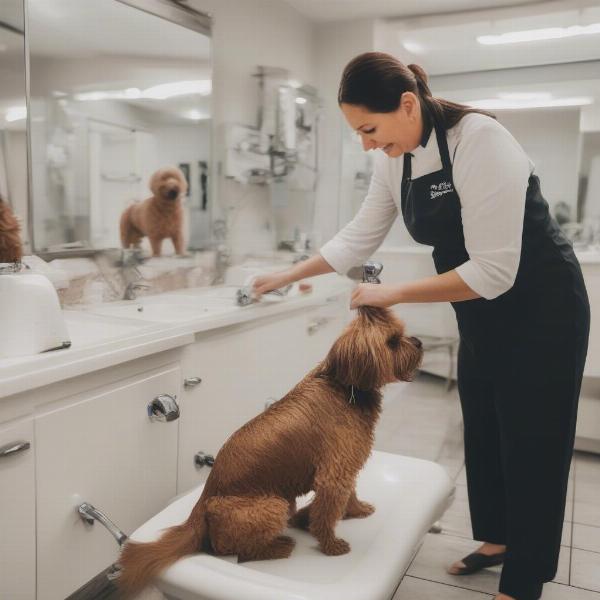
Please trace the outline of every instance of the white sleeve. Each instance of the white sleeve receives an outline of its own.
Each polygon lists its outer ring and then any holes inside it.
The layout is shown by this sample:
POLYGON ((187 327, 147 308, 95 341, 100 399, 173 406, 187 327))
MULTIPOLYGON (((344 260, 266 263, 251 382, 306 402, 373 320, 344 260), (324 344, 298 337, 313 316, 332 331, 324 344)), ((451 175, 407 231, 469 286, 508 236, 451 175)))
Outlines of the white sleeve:
POLYGON ((344 275, 351 267, 363 264, 379 247, 388 233, 398 213, 398 210, 391 193, 385 172, 388 158, 382 155, 381 160, 375 160, 374 172, 372 176, 367 194, 354 218, 328 242, 320 248, 319 252, 326 262, 331 265, 338 274, 344 275))
POLYGON ((491 120, 473 130, 458 143, 453 168, 454 183, 461 202, 462 223, 466 249, 470 260, 457 267, 456 271, 469 287, 485 299, 493 299, 509 290, 514 285, 520 261, 525 201, 531 164, 526 154, 509 132, 496 122, 491 120))

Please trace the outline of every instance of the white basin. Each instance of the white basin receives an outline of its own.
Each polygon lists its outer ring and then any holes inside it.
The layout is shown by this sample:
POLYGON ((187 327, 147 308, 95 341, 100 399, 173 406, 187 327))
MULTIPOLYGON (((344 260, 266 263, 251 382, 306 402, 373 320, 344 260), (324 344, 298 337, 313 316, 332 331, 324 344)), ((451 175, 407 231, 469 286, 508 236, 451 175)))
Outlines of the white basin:
POLYGON ((153 326, 149 323, 131 322, 123 321, 119 319, 115 319, 105 316, 98 316, 87 312, 72 310, 65 310, 63 313, 66 325, 68 330, 72 348, 84 347, 109 340, 121 337, 129 336, 153 326))
MULTIPOLYGON (((444 513, 452 498, 453 484, 445 470, 438 463, 381 452, 374 452, 356 481, 358 497, 375 505, 377 511, 367 518, 339 521, 335 532, 351 544, 351 552, 343 556, 329 557, 318 551, 316 539, 304 531, 287 529, 286 534, 293 536, 297 543, 289 559, 245 562, 239 565, 235 557, 218 557, 206 554, 196 554, 179 560, 159 577, 156 584, 168 599, 187 600, 331 600, 390 600, 430 526, 444 513)), ((203 490, 201 485, 176 500, 132 534, 131 539, 144 542, 157 540, 163 528, 179 524, 186 520, 203 490)), ((309 501, 308 496, 297 503, 301 507, 309 501)))
POLYGON ((230 306, 206 306, 198 302, 194 305, 187 302, 172 302, 163 297, 162 302, 144 301, 136 301, 125 304, 108 304, 93 307, 90 311, 96 314, 105 315, 127 319, 169 323, 189 321, 220 313, 229 311, 235 308, 230 306))

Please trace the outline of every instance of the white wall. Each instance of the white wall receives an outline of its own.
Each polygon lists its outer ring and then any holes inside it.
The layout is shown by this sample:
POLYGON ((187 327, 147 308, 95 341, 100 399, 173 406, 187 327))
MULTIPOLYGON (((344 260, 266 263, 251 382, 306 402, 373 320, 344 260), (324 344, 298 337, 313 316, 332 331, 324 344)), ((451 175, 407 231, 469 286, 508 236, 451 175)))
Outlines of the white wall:
POLYGON ((347 219, 347 207, 353 205, 353 198, 349 196, 350 191, 345 187, 344 196, 340 196, 342 169, 342 127, 349 127, 344 121, 337 102, 338 87, 344 67, 352 58, 363 52, 374 50, 376 46, 376 33, 375 22, 370 18, 355 21, 327 23, 319 24, 316 31, 315 50, 318 57, 317 76, 317 87, 324 100, 324 107, 319 141, 320 169, 315 210, 315 229, 319 235, 322 245, 334 236, 347 219))
MULTIPOLYGON (((315 84, 314 26, 309 20, 287 4, 278 0, 193 0, 189 3, 196 9, 210 14, 213 19, 213 116, 216 156, 222 146, 221 137, 224 123, 238 123, 257 126, 258 108, 258 83, 253 76, 259 65, 289 69, 291 78, 307 84, 315 84)), ((275 220, 270 199, 270 191, 267 186, 243 185, 219 177, 216 190, 217 200, 213 218, 226 217, 230 231, 230 242, 234 261, 246 253, 272 251, 275 247, 275 220)))
POLYGON ((513 111, 498 111, 496 117, 514 136, 535 164, 535 173, 540 177, 542 192, 552 209, 553 205, 559 201, 567 202, 572 208, 572 215, 576 219, 576 212, 579 170, 580 137, 579 124, 580 120, 579 109, 537 109, 513 111))

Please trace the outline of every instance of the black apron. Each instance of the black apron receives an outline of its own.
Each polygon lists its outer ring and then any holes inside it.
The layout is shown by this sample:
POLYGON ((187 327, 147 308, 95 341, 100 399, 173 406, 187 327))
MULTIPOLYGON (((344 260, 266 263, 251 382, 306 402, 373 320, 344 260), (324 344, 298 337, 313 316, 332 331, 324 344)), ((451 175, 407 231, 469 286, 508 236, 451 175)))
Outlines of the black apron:
MULTIPOLYGON (((563 522, 568 474, 573 448, 578 399, 587 348, 589 328, 589 304, 581 270, 570 243, 549 214, 548 204, 542 196, 538 176, 531 174, 527 187, 520 263, 513 287, 493 300, 481 298, 453 303, 459 330, 458 384, 464 424, 465 456, 469 501, 474 539, 508 545, 499 591, 521 600, 536 600, 541 595, 542 583, 555 577, 563 522)), ((411 154, 405 152, 400 206, 407 229, 416 242, 432 246, 435 269, 441 275, 470 260, 464 242, 460 199, 454 187, 446 133, 441 125, 433 121, 443 169, 412 180, 411 173, 411 154)))

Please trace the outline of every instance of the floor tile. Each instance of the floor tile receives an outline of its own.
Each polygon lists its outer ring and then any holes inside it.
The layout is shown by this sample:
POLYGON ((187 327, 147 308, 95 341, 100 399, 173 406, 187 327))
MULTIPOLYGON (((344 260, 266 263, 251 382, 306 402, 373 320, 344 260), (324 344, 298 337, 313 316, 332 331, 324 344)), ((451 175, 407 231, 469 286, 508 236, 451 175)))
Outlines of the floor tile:
POLYGON ((570 585, 576 587, 583 588, 594 591, 600 592, 600 553, 591 552, 574 548, 572 551, 573 560, 571 566, 571 572, 570 585))
POLYGON ((600 553, 600 527, 589 526, 577 523, 573 523, 573 548, 581 549, 600 553))
MULTIPOLYGON (((407 575, 476 591, 492 594, 497 592, 501 570, 501 565, 483 570, 468 576, 455 576, 447 573, 446 569, 450 564, 478 548, 480 544, 475 541, 448 535, 428 534, 422 546, 408 570, 407 575)), ((568 584, 569 580, 570 548, 561 546, 558 569, 554 582, 568 584)))
POLYGON ((600 600, 600 594, 596 592, 590 591, 551 582, 544 585, 543 592, 540 600, 600 600))
POLYGON ((493 595, 477 592, 407 576, 405 576, 392 600, 479 600, 489 600, 493 598, 493 595))

